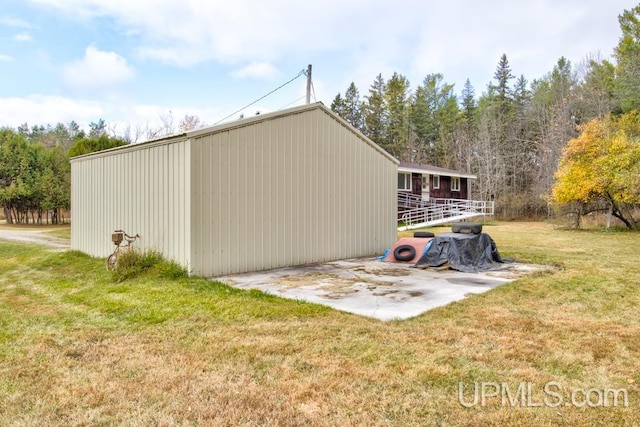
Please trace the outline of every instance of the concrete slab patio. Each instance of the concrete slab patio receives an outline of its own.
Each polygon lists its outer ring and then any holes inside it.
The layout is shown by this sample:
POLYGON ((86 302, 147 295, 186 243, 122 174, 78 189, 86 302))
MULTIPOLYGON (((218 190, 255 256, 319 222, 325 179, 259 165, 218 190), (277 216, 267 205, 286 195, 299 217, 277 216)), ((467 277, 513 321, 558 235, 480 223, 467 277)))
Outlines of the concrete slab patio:
POLYGON ((500 270, 480 273, 464 273, 451 270, 418 269, 406 264, 381 262, 371 258, 345 260, 306 266, 282 268, 266 271, 225 276, 214 279, 241 289, 258 289, 270 294, 326 305, 336 309, 385 321, 411 318, 427 311, 462 299, 471 294, 479 294, 514 280, 523 275, 546 267, 513 263, 504 265, 500 270))

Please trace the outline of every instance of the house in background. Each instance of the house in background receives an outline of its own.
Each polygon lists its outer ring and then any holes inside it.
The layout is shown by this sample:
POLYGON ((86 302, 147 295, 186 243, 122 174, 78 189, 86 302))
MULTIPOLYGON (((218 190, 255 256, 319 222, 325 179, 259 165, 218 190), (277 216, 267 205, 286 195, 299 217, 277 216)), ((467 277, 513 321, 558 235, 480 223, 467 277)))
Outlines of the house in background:
POLYGON ((154 250, 186 267, 191 273, 208 276, 221 275, 381 254, 396 241, 396 178, 398 161, 321 103, 317 103, 253 117, 166 138, 71 158, 71 201, 73 213, 71 247, 97 257, 106 257, 113 249, 111 233, 118 228, 141 236, 135 247, 144 250, 154 250))
POLYGON ((493 202, 470 200, 472 180, 477 179, 476 175, 429 165, 401 162, 398 167, 397 182, 397 190, 399 230, 403 230, 428 226, 469 219, 480 216, 493 215, 494 207, 493 202))
POLYGON ((398 167, 398 192, 408 193, 419 196, 427 202, 430 198, 451 199, 458 199, 465 200, 469 198, 471 180, 477 179, 476 175, 438 167, 434 166, 411 163, 401 162, 398 167))

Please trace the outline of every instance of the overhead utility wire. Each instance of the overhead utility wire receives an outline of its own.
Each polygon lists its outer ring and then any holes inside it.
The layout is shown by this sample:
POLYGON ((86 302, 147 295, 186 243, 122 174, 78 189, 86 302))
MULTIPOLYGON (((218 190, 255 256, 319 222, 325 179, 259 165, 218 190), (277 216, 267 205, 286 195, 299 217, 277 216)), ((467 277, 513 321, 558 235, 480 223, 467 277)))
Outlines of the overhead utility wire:
MULTIPOLYGON (((302 95, 302 96, 287 104, 282 107, 279 108, 279 110, 281 110, 303 99, 307 96, 306 95, 302 95)), ((314 99, 315 101, 315 96, 314 99)))
POLYGON ((315 89, 313 84, 313 80, 311 80, 311 87, 312 89, 314 102, 316 102, 316 98, 315 89))
POLYGON ((234 112, 213 124, 216 125, 231 117, 247 108, 263 99, 277 91, 288 84, 292 82, 301 76, 306 74, 306 70, 302 69, 295 77, 263 96, 257 99, 249 104, 234 112))

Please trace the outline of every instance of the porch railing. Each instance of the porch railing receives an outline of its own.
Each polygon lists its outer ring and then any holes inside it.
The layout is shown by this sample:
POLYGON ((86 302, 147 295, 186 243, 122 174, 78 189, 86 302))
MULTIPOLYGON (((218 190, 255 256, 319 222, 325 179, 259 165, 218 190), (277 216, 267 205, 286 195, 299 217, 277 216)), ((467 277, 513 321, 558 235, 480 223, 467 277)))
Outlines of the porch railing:
POLYGON ((481 216, 493 216, 495 207, 493 201, 462 200, 458 199, 441 199, 433 198, 427 201, 423 200, 418 196, 412 195, 401 195, 398 193, 398 218, 401 228, 406 229, 415 228, 416 226, 435 225, 457 220, 461 220, 481 216))

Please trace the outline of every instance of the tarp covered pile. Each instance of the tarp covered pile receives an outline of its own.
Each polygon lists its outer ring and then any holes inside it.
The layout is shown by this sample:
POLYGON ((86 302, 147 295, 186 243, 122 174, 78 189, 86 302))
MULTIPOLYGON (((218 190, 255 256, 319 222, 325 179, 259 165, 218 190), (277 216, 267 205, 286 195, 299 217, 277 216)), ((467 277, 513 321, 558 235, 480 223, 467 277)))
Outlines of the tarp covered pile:
POLYGON ((503 262, 514 262, 507 258, 501 258, 495 243, 489 235, 481 232, 451 232, 435 236, 431 233, 421 233, 431 235, 416 237, 403 237, 389 250, 380 259, 387 262, 397 262, 413 264, 416 268, 445 267, 464 272, 475 272, 500 269, 503 262))
POLYGON ((474 272, 490 270, 499 268, 501 263, 511 260, 503 260, 500 256, 495 243, 489 235, 484 233, 475 234, 471 233, 467 234, 459 233, 443 233, 431 239, 430 243, 423 254, 418 260, 415 266, 419 268, 435 267, 439 267, 448 263, 449 268, 464 272, 474 272))

